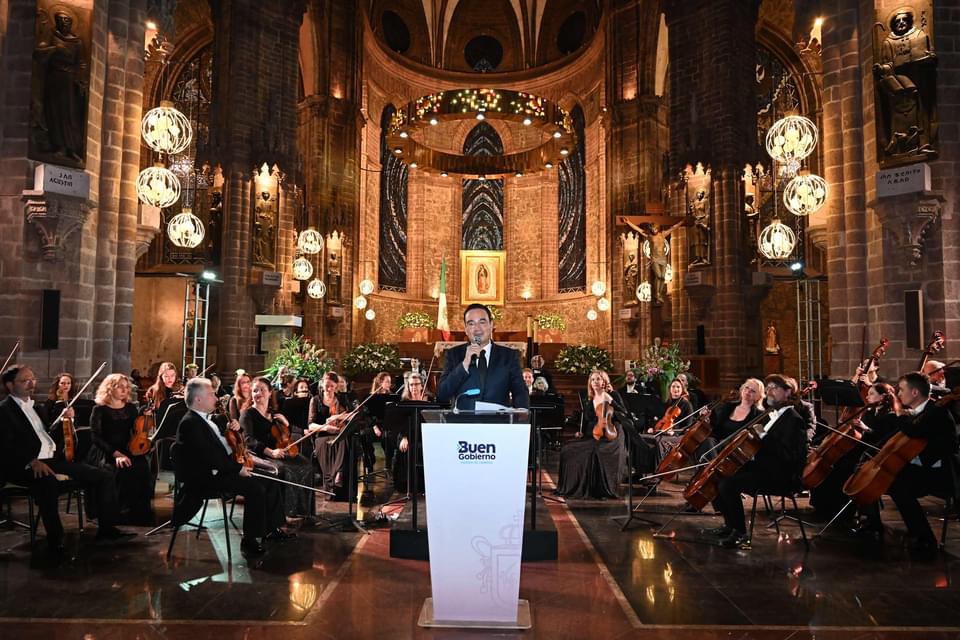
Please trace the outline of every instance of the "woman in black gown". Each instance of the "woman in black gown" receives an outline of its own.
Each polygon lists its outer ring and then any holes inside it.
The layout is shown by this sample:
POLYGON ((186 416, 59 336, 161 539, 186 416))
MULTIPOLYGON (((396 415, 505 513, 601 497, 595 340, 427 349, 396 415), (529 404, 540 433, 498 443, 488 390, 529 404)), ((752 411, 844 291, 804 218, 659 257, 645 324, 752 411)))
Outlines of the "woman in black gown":
POLYGON ((621 414, 618 408, 624 406, 618 394, 612 390, 608 374, 602 371, 593 371, 589 376, 587 394, 589 401, 583 412, 582 429, 577 435, 577 440, 567 443, 561 451, 559 477, 557 485, 557 493, 562 496, 574 498, 614 498, 619 496, 619 483, 626 459, 625 436, 620 426, 621 414), (617 426, 617 438, 594 440, 592 432, 598 420, 597 409, 604 403, 610 403, 615 410, 612 420, 617 426))
MULTIPOLYGON (((252 406, 243 411, 240 418, 240 425, 246 437, 247 448, 256 455, 269 460, 278 467, 280 479, 311 487, 313 486, 313 470, 310 461, 302 455, 294 455, 280 446, 272 431, 275 422, 289 429, 289 422, 282 414, 270 412, 271 394, 269 379, 257 376, 251 383, 252 406)), ((287 517, 309 516, 313 514, 313 495, 311 491, 282 484, 284 511, 287 517)))
POLYGON ((315 439, 315 450, 323 481, 323 489, 344 497, 344 478, 347 461, 347 441, 343 438, 335 442, 336 437, 344 426, 347 414, 356 406, 346 395, 337 392, 339 377, 335 372, 327 372, 321 382, 319 392, 312 400, 310 405, 308 430, 317 431, 321 434, 315 439))
POLYGON ((100 385, 95 396, 95 405, 91 414, 91 435, 92 445, 88 453, 88 463, 113 471, 116 480, 121 513, 126 512, 129 524, 137 526, 153 526, 154 515, 151 503, 154 491, 154 482, 147 456, 134 456, 130 454, 129 444, 138 412, 137 407, 129 401, 131 386, 126 375, 114 373, 107 376, 100 385))
MULTIPOLYGON (((676 377, 670 383, 666 405, 667 410, 675 406, 679 408, 679 414, 674 420, 673 424, 678 425, 677 430, 684 430, 691 425, 694 419, 690 417, 693 412, 686 383, 686 378, 676 377)), ((657 443, 657 464, 678 444, 682 436, 672 429, 659 437, 657 443)), ((653 428, 647 431, 652 432, 653 428)))
POLYGON ((697 451, 697 462, 702 456, 704 461, 713 459, 719 451, 718 444, 735 433, 758 416, 762 412, 765 393, 763 382, 756 378, 749 378, 740 385, 739 392, 739 400, 735 402, 726 402, 719 405, 711 412, 710 423, 712 427, 711 435, 705 439, 697 451))

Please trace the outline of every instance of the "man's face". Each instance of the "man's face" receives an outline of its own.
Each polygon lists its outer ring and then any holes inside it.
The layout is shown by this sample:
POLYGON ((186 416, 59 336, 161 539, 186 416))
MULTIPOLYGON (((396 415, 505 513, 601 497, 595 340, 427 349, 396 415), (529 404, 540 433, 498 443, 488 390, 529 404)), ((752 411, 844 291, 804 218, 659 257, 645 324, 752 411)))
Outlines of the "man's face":
POLYGON ((27 367, 23 367, 18 372, 13 382, 6 385, 9 392, 15 396, 25 400, 31 397, 35 390, 37 381, 32 370, 27 367))
POLYGON ((216 398, 211 385, 208 383, 202 385, 194 397, 192 408, 203 413, 211 413, 215 407, 216 403, 216 398))
POLYGON ((522 374, 525 384, 528 386, 532 385, 534 377, 531 371, 524 371, 522 374))
POLYGON ((479 345, 484 346, 491 341, 494 327, 493 322, 490 320, 486 311, 482 309, 471 309, 465 316, 464 323, 468 341, 473 342, 479 338, 479 345))
POLYGON ((905 380, 899 380, 897 391, 898 398, 903 406, 913 409, 920 404, 922 400, 918 391, 909 386, 905 380))
POLYGON ((907 12, 900 12, 894 16, 891 22, 891 29, 896 35, 901 36, 909 32, 913 24, 913 17, 911 13, 907 12))
POLYGON ((767 399, 771 405, 776 405, 787 400, 789 396, 789 391, 775 383, 766 384, 766 395, 767 399))
POLYGON ((636 374, 631 370, 626 372, 625 377, 626 384, 630 385, 634 385, 636 382, 636 374))

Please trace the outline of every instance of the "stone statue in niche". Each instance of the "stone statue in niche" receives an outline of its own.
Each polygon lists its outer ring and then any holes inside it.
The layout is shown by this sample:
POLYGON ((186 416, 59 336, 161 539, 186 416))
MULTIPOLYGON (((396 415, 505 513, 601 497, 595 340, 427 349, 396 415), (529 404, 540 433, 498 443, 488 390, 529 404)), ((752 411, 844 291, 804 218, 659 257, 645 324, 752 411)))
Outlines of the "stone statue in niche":
POLYGON ((689 236, 690 267, 709 265, 710 261, 711 230, 710 217, 711 170, 698 163, 694 169, 688 164, 682 177, 686 187, 686 202, 688 214, 693 218, 692 230, 689 236))
POLYGON ((207 252, 213 265, 220 265, 221 256, 222 212, 223 196, 221 191, 210 191, 210 202, 208 216, 208 226, 206 236, 206 242, 207 252))
POLYGON ((878 21, 874 28, 874 74, 875 78, 878 140, 877 148, 878 160, 883 168, 935 158, 937 153, 936 145, 938 123, 936 93, 936 78, 937 56, 933 49, 932 26, 927 21, 928 9, 918 10, 911 6, 902 6, 894 11, 886 22, 878 21))
POLYGON ((765 331, 764 348, 765 353, 770 354, 781 354, 781 348, 779 342, 778 331, 772 319, 770 320, 765 331))
POLYGON ((89 78, 90 30, 90 11, 42 0, 38 3, 31 89, 30 154, 31 159, 79 168, 84 168, 89 78))
POLYGON ((626 253, 625 258, 624 272, 623 276, 625 296, 635 298, 634 293, 638 285, 639 265, 639 258, 637 250, 635 249, 626 253))
POLYGON ((259 196, 255 210, 254 231, 254 252, 253 261, 255 265, 274 268, 276 257, 276 208, 274 199, 268 191, 262 191, 259 196))

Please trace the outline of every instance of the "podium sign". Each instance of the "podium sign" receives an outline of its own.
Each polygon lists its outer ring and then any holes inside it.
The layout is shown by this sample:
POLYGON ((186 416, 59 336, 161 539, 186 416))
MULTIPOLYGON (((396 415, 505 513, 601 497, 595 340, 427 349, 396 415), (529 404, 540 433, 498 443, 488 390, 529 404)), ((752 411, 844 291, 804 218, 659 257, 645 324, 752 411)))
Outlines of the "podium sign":
POLYGON ((519 591, 530 425, 524 424, 424 423, 422 428, 432 602, 429 626, 529 627, 518 617, 519 591))

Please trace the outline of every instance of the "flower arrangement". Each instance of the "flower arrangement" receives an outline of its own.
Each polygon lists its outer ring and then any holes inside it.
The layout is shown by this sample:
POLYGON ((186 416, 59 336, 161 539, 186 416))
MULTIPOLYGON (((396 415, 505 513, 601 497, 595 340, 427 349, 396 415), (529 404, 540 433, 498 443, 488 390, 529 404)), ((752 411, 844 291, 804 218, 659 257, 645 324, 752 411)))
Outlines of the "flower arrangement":
POLYGON ((670 383, 678 374, 688 372, 691 362, 682 360, 680 354, 680 346, 676 343, 663 343, 660 338, 655 338, 654 344, 644 350, 642 354, 638 373, 646 382, 658 384, 664 398, 670 383))
POLYGON ((398 349, 394 345, 379 343, 365 343, 357 345, 344 355, 342 359, 343 370, 350 375, 400 369, 401 365, 398 349))
POLYGON ((265 370, 264 375, 272 379, 277 377, 280 372, 281 368, 287 373, 313 381, 319 380, 327 372, 335 368, 335 360, 327 355, 325 350, 311 343, 308 339, 301 336, 294 336, 288 339, 283 340, 272 364, 265 370))
POLYGON ((566 328, 566 324, 561 315, 554 313, 544 313, 536 315, 535 319, 539 329, 555 329, 563 332, 566 328))
POLYGON ((398 327, 402 329, 409 328, 426 328, 430 329, 434 328, 434 321, 428 314, 422 311, 408 311, 400 316, 397 321, 398 327))
POLYGON ((613 366, 609 353, 604 349, 595 346, 579 345, 577 346, 568 346, 561 350, 554 362, 554 366, 558 371, 566 373, 587 374, 596 369, 606 371, 612 370, 613 366))
POLYGON ((494 322, 498 322, 502 320, 504 316, 503 309, 498 307, 487 305, 487 307, 490 313, 491 317, 494 322))

